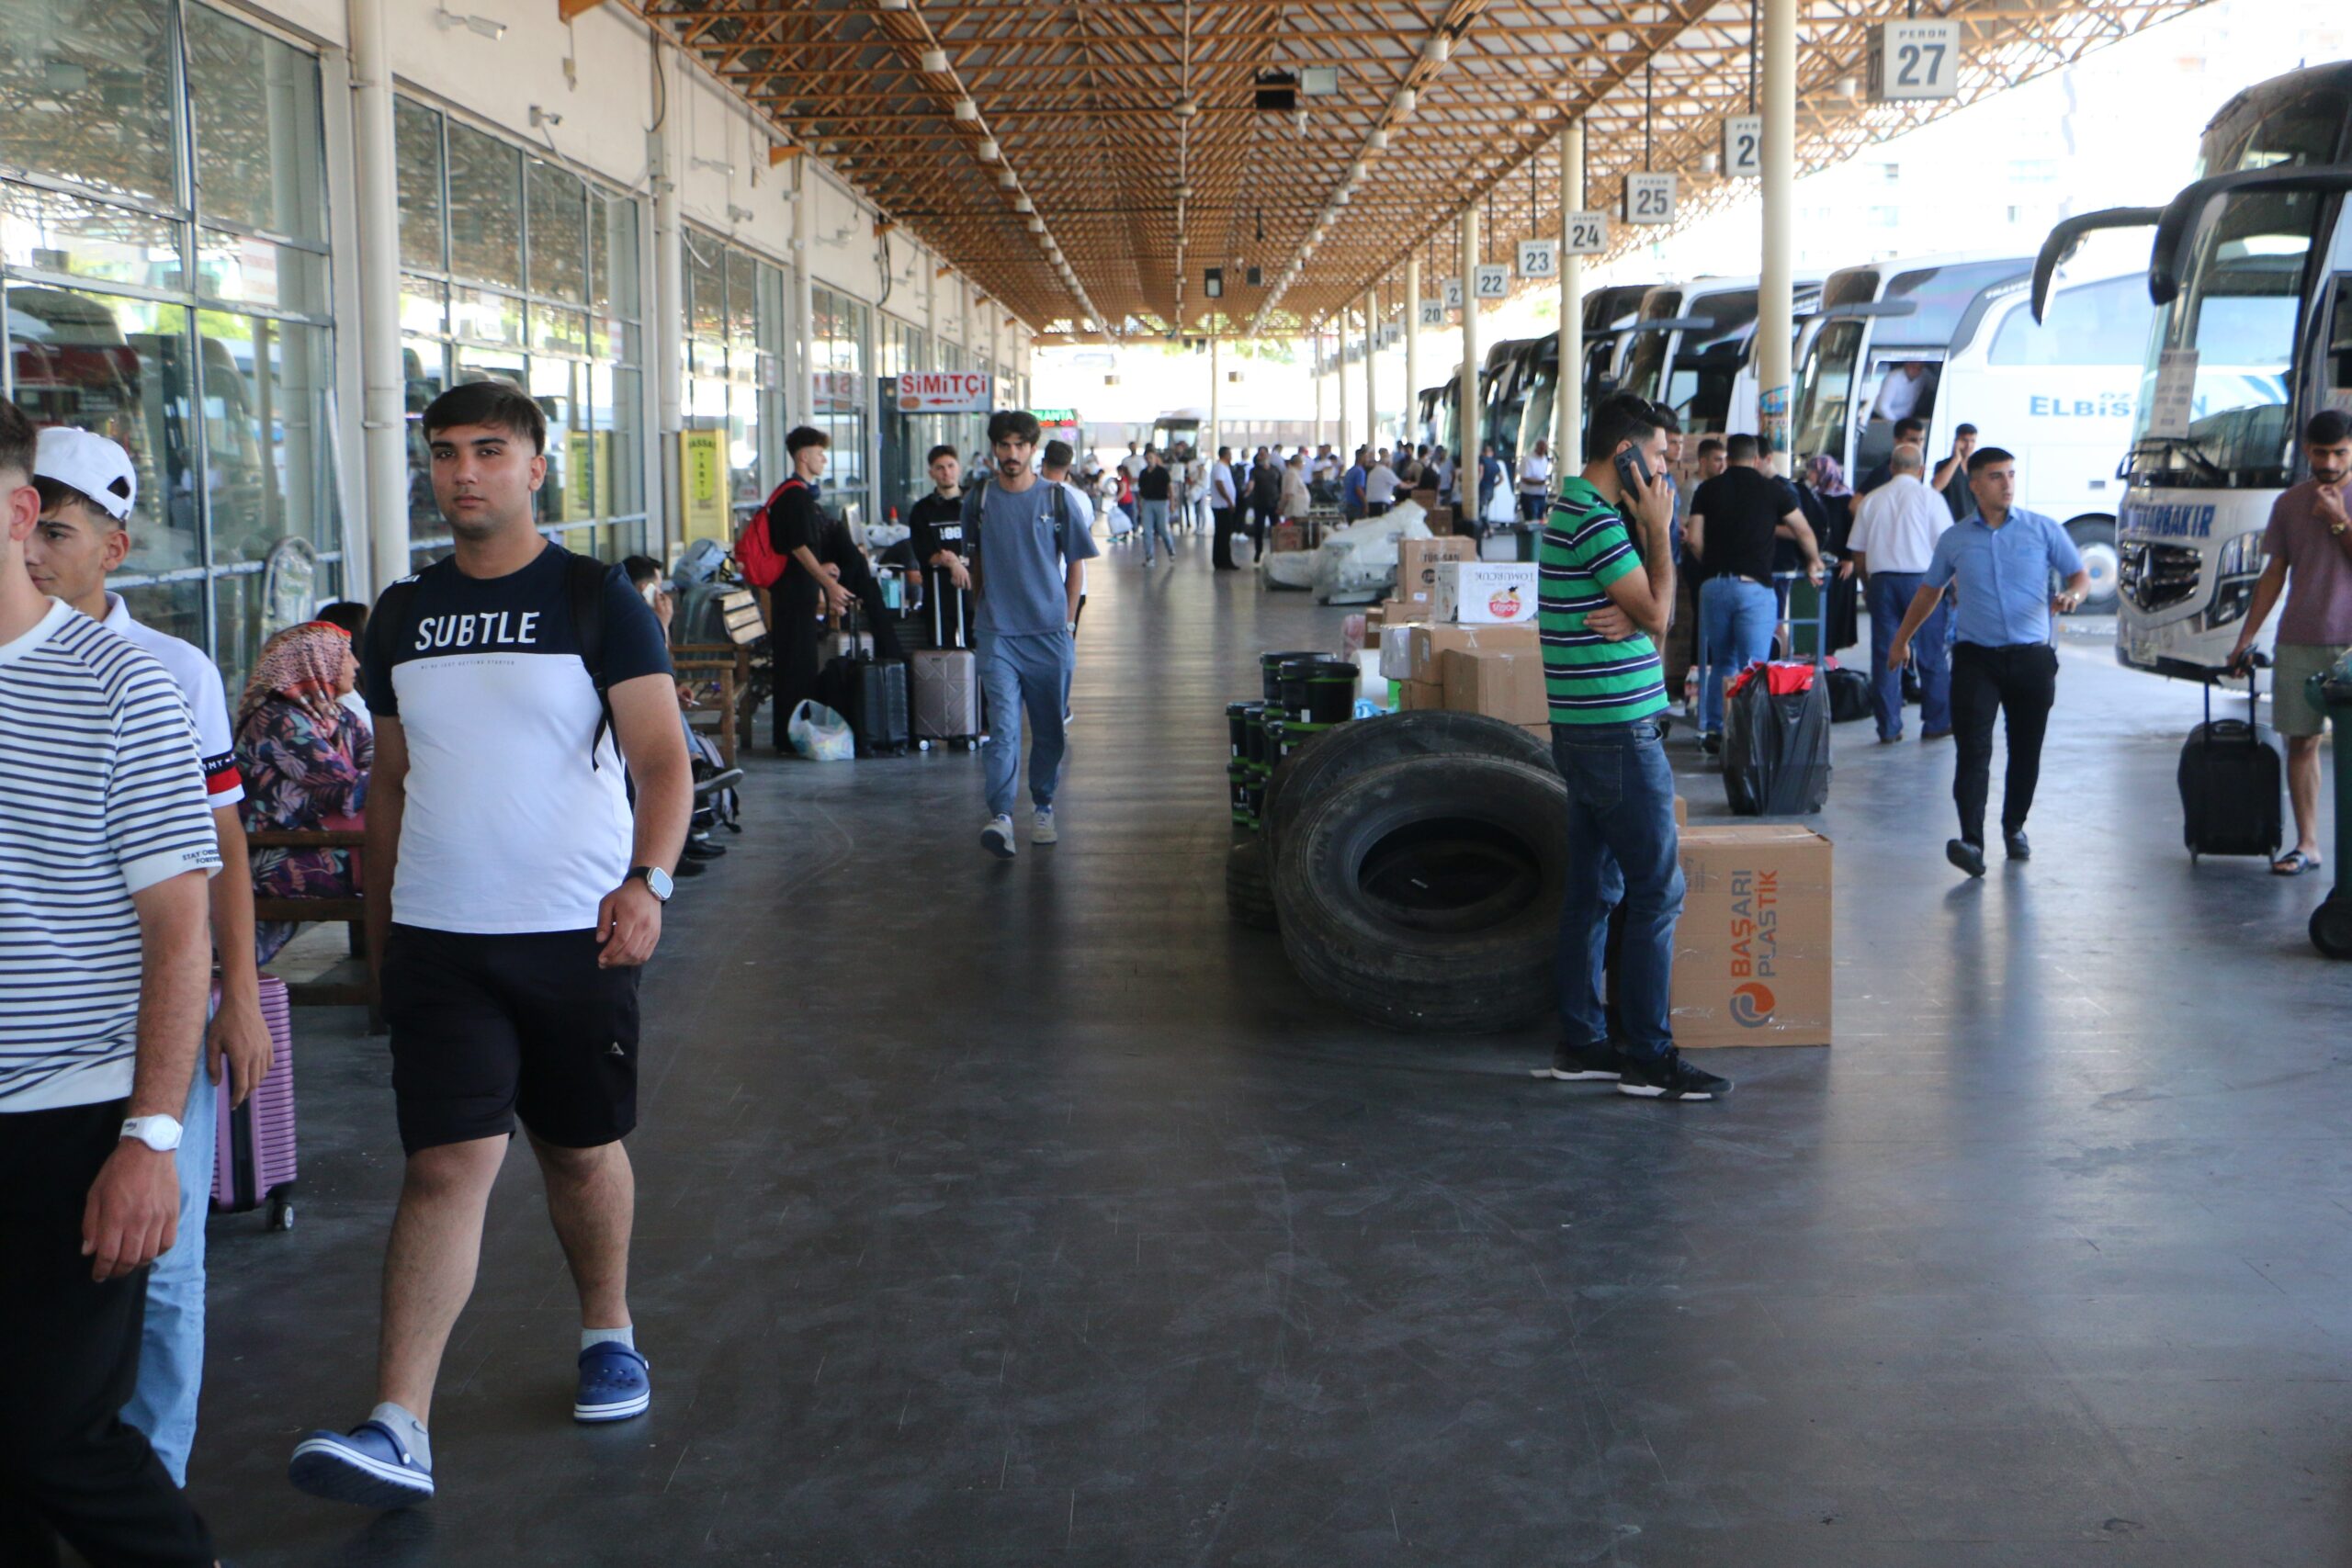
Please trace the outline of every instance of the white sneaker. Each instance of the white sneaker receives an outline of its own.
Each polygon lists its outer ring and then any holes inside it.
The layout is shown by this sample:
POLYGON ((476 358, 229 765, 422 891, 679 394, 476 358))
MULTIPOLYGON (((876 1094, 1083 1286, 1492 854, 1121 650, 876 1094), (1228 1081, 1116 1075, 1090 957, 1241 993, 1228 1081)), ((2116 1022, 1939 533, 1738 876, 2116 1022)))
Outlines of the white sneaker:
POLYGON ((1036 845, 1052 845, 1057 843, 1057 834, 1052 807, 1038 808, 1035 815, 1031 841, 1036 845))
POLYGON ((992 818, 981 832, 981 841, 983 848, 1000 858, 1012 859, 1017 852, 1012 819, 1009 815, 1001 814, 992 818))

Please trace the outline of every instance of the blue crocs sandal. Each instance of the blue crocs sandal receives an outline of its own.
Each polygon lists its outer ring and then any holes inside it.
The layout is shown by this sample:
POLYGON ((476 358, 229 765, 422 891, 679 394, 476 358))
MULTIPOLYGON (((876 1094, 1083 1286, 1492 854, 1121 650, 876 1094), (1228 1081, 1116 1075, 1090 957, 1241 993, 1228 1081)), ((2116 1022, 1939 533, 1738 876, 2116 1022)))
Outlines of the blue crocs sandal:
POLYGON ((579 1381, 573 1413, 575 1422, 589 1424, 624 1420, 644 1413, 650 1406, 649 1360, 632 1348, 617 1341, 603 1341, 581 1352, 579 1359, 579 1381))
POLYGON ((318 1431, 298 1445, 289 1462, 288 1475, 294 1487, 316 1497, 386 1511, 429 1500, 435 1491, 430 1469, 417 1461, 384 1424, 371 1420, 345 1434, 318 1431))

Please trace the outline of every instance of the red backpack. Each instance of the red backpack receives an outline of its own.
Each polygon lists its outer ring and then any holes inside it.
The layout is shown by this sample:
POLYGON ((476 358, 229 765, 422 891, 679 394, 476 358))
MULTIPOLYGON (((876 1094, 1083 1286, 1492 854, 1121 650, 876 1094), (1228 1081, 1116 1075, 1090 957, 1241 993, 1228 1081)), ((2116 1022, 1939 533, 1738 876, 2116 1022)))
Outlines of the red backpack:
POLYGON ((733 554, 747 583, 755 588, 771 589, 790 567, 791 558, 775 551, 769 525, 770 511, 786 490, 795 487, 808 489, 806 481, 797 474, 784 481, 746 523, 735 540, 733 554))

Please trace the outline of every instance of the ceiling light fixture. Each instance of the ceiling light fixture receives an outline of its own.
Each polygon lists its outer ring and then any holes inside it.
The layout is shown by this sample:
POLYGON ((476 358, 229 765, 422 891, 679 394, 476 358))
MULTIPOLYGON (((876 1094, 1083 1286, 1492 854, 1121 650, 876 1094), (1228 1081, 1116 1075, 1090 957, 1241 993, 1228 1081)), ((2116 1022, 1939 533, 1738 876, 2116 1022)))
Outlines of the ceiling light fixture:
POLYGON ((933 74, 944 74, 950 70, 947 54, 943 48, 933 47, 924 51, 920 58, 920 67, 922 72, 933 74))
POLYGON ((1001 188, 1010 189, 1017 188, 1019 183, 1018 176, 1012 169, 1007 167, 1001 170, 998 176, 998 183, 1001 188))
POLYGON ((1016 212, 1026 214, 1034 211, 1034 202, 1025 194, 1015 197, 1012 207, 1016 212))
POLYGON ((1422 58, 1428 63, 1433 66, 1445 64, 1450 55, 1450 39, 1442 32, 1431 36, 1427 41, 1422 51, 1422 58))
POLYGON ((1389 131, 1385 128, 1378 128, 1372 131, 1368 139, 1368 146, 1374 151, 1385 151, 1389 143, 1389 131))
POLYGON ((1393 112, 1399 117, 1408 116, 1415 112, 1418 105, 1418 95, 1416 90, 1410 87, 1404 87, 1397 90, 1393 102, 1393 112))
POLYGON ((976 102, 967 95, 954 99, 952 110, 955 120, 964 122, 977 121, 978 115, 976 102))
POLYGON ((977 154, 983 163, 995 163, 1001 155, 1000 145, 996 139, 989 137, 981 139, 977 144, 977 154))

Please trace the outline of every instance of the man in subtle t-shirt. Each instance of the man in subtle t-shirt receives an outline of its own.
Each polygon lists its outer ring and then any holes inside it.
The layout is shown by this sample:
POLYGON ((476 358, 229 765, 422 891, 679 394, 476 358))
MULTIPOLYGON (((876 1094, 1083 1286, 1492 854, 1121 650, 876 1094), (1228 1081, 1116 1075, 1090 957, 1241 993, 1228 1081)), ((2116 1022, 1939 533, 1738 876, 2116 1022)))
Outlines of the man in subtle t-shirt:
POLYGON ((194 1074, 180 1121, 187 1131, 176 1151, 180 1190, 178 1241, 150 1269, 138 1387, 124 1416, 146 1435, 175 1482, 184 1485, 198 1411, 205 1346, 205 1229, 214 1177, 218 1091, 225 1086, 234 1105, 243 1103, 269 1070, 274 1045, 261 1012, 249 853, 238 807, 243 798, 220 673, 200 649, 133 619, 124 600, 105 585, 133 547, 130 528, 138 493, 135 468, 122 446, 93 432, 53 426, 40 432, 33 482, 41 501, 41 520, 26 544, 26 564, 36 587, 88 615, 153 657, 174 680, 195 728, 222 866, 209 886, 211 929, 220 973, 220 1004, 208 1026, 205 1067, 194 1074))
POLYGON ((2346 487, 2352 479, 2352 418, 2334 409, 2317 412, 2304 425, 2302 446, 2312 477, 2284 491, 2274 503, 2264 537, 2267 560, 2229 663, 2239 668, 2282 592, 2286 600, 2277 636, 2273 702, 2275 728, 2287 740, 2289 789, 2297 831, 2296 847, 2272 863, 2277 875, 2298 875, 2319 869, 2318 800, 2322 773, 2320 751, 2329 716, 2308 694, 2311 676, 2327 671, 2352 649, 2352 515, 2347 515, 2346 487))
POLYGON ((1023 715, 1032 731, 1028 787, 1034 807, 1031 843, 1048 846, 1057 841, 1054 805, 1065 744, 1064 714, 1086 560, 1098 555, 1089 521, 1068 486, 1044 479, 1031 466, 1041 432, 1035 417, 1022 410, 992 413, 988 426, 996 465, 988 480, 967 491, 966 515, 975 567, 978 668, 992 742, 984 754, 989 819, 981 832, 983 848, 1006 860, 1017 853, 1012 813, 1020 781, 1023 715))
POLYGON ((385 1263, 376 1407, 352 1432, 316 1432, 295 1448, 288 1478, 306 1493, 362 1506, 395 1508, 434 1495, 427 1421, 441 1356, 474 1280, 489 1194, 518 1123, 531 1143, 582 1307, 575 1421, 625 1420, 649 1407, 650 1377, 625 1299, 635 1179, 621 1141, 636 1125, 639 967, 653 954, 692 810, 692 784, 670 661, 658 618, 624 573, 551 544, 534 528, 535 498, 546 476, 544 416, 532 399, 503 382, 471 382, 445 392, 421 416, 436 500, 455 536, 455 554, 386 589, 369 620, 366 690, 377 720, 366 846, 369 953, 379 956, 399 1130, 407 1165, 385 1263))
POLYGON ((150 1264, 176 1245, 180 1207, 176 1152, 183 1136, 212 1135, 180 1124, 203 1035, 210 954, 206 886, 221 861, 187 705, 170 677, 153 657, 32 582, 24 547, 38 524, 34 433, 20 411, 0 402, 0 1342, 12 1352, 0 1384, 0 1563, 55 1563, 60 1537, 89 1562, 194 1568, 215 1562, 209 1533, 140 1431, 120 1416, 137 1381, 150 1264))

